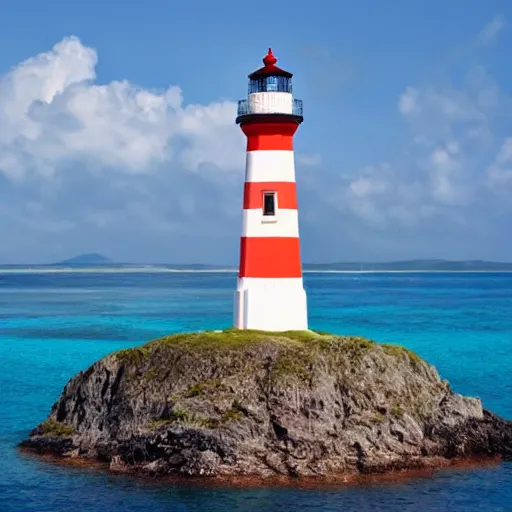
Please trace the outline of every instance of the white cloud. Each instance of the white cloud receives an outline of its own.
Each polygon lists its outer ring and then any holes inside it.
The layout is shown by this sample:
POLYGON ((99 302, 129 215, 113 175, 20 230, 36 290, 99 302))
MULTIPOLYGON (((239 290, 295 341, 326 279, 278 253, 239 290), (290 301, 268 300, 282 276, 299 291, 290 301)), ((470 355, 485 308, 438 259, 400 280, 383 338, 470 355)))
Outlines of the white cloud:
MULTIPOLYGON (((331 196, 331 202, 339 211, 358 219, 369 229, 377 229, 382 232, 389 232, 397 228, 431 229, 437 225, 444 230, 460 230, 462 226, 480 225, 492 216, 493 209, 498 207, 498 196, 503 194, 504 185, 512 185, 512 138, 508 138, 498 151, 496 141, 501 119, 510 113, 512 100, 502 92, 494 79, 481 64, 473 63, 463 77, 462 82, 457 85, 450 80, 450 69, 441 80, 427 82, 424 86, 408 85, 398 97, 397 110, 409 127, 411 138, 401 157, 392 162, 370 164, 339 181, 339 191, 331 196)), ((504 27, 504 18, 498 17, 486 25, 479 36, 481 42, 490 43, 504 27)))
POLYGON ((494 42, 498 35, 504 28, 506 24, 505 16, 501 15, 497 15, 491 21, 486 24, 478 35, 477 40, 479 44, 486 45, 494 42))
POLYGON ((487 168, 486 172, 488 180, 488 184, 495 193, 504 193, 509 195, 511 191, 510 186, 512 186, 512 137, 508 137, 503 143, 493 163, 487 168))
MULTIPOLYGON (((160 90, 145 89, 123 80, 101 84, 96 81, 97 53, 73 37, 64 39, 51 50, 21 63, 0 79, 0 238, 0 260, 21 262, 52 261, 83 252, 105 252, 113 259, 139 261, 235 262, 238 248, 245 143, 241 132, 235 124, 236 106, 232 101, 220 101, 205 105, 185 103, 179 85, 160 90)), ((446 77, 421 84, 405 84, 396 104, 398 117, 408 127, 410 138, 399 153, 392 147, 385 162, 368 156, 368 165, 338 173, 327 169, 325 154, 297 154, 302 235, 305 241, 304 260, 350 259, 357 253, 363 260, 421 256, 444 257, 466 257, 473 242, 479 251, 482 239, 494 239, 498 251, 505 239, 493 232, 496 217, 504 218, 512 208, 509 198, 512 186, 512 135, 504 130, 512 102, 482 65, 473 65, 456 84, 446 77)), ((490 28, 482 40, 490 42, 501 29, 496 23, 493 36, 490 28)), ((361 152, 367 147, 362 139, 361 152)))
POLYGON ((402 115, 409 115, 420 112, 420 108, 418 104, 418 92, 415 88, 411 87, 407 87, 404 93, 400 96, 399 101, 399 110, 402 115))
MULTIPOLYGON (((435 200, 442 203, 456 203, 460 199, 459 190, 455 179, 457 171, 460 169, 459 164, 449 150, 444 148, 436 148, 430 156, 431 167, 430 172, 430 179, 432 194, 435 200)), ((456 143, 452 143, 451 147, 457 146, 456 143)))
POLYGON ((0 171, 11 178, 22 179, 28 173, 51 175, 57 172, 70 172, 76 161, 95 169, 114 168, 130 173, 152 172, 160 165, 172 162, 190 171, 196 171, 203 165, 211 164, 224 171, 239 169, 243 162, 243 146, 237 143, 241 135, 233 122, 236 111, 235 103, 227 101, 205 105, 184 105, 181 89, 174 85, 163 91, 146 90, 126 81, 116 81, 103 85, 95 84, 97 55, 94 50, 86 47, 75 37, 69 37, 54 46, 52 50, 29 59, 16 67, 0 80, 0 171))
POLYGON ((512 136, 506 139, 501 147, 499 152, 496 158, 498 164, 512 164, 512 136))
POLYGON ((406 173, 412 171, 401 163, 395 165, 383 164, 372 166, 368 166, 362 170, 353 178, 348 180, 345 185, 342 200, 338 202, 338 209, 364 222, 368 227, 386 230, 395 225, 410 227, 436 214, 436 209, 428 204, 427 189, 424 183, 419 181, 417 176, 407 177, 406 173))
POLYGON ((225 222, 240 218, 240 182, 243 178, 245 147, 242 133, 235 123, 236 103, 229 101, 217 101, 207 105, 185 104, 181 88, 175 84, 163 90, 146 89, 124 80, 101 84, 96 82, 97 52, 83 45, 77 37, 66 37, 49 51, 27 59, 0 78, 0 236, 4 241, 0 250, 0 258, 4 261, 26 262, 56 260, 74 253, 106 250, 113 258, 150 261, 156 253, 167 254, 164 259, 177 261, 191 258, 198 261, 225 257, 227 239, 236 241, 237 229, 225 230, 225 222), (196 257, 190 254, 196 246, 201 248, 196 257))

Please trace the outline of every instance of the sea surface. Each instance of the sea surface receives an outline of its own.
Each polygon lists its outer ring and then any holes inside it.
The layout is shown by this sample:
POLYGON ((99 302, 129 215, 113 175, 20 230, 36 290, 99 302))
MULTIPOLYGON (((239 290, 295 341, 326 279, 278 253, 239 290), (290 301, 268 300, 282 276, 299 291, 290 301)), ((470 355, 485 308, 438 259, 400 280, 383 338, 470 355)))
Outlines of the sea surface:
MULTIPOLYGON (((69 378, 104 355, 173 332, 230 327, 235 274, 208 272, 74 273, 0 272, 0 512, 50 512, 174 511, 178 512, 283 511, 447 511, 451 512, 512 511, 512 463, 505 463, 489 468, 440 471, 433 476, 394 483, 373 483, 368 485, 322 490, 284 488, 226 489, 144 481, 87 468, 73 468, 53 464, 18 453, 16 446, 44 418, 69 378)), ((336 333, 362 335, 378 341, 404 344, 434 364, 457 392, 482 398, 485 406, 512 420, 512 274, 410 273, 305 273, 305 280, 309 301, 311 327, 336 333)))

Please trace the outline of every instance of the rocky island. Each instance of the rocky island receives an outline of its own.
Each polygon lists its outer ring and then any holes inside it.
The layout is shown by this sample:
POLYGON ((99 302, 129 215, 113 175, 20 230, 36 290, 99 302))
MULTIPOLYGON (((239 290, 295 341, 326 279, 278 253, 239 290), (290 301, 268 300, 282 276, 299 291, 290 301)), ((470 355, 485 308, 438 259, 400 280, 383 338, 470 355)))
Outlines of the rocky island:
POLYGON ((512 424, 483 409, 479 399, 464 397, 454 392, 433 367, 405 348, 373 342, 363 338, 338 336, 310 331, 276 333, 229 329, 221 331, 171 335, 140 346, 108 355, 71 379, 54 405, 48 418, 32 431, 21 447, 38 453, 104 462, 114 471, 124 471, 153 476, 290 478, 297 477, 341 477, 445 466, 455 461, 488 458, 512 458, 512 424))

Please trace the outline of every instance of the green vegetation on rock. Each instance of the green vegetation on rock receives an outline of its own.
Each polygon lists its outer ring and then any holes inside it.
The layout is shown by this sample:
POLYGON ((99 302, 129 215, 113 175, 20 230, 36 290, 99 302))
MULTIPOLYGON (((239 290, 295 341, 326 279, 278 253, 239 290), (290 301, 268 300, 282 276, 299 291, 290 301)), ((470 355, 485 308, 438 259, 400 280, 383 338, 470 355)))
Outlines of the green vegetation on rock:
POLYGON ((189 387, 187 391, 184 393, 184 397, 187 398, 193 398, 191 397, 199 396, 203 394, 205 388, 205 384, 201 383, 196 383, 189 387))
MULTIPOLYGON (((381 350, 387 355, 395 357, 406 358, 413 365, 421 363, 421 359, 415 353, 401 346, 388 344, 379 344, 365 338, 352 336, 338 336, 319 331, 293 331, 277 332, 253 330, 242 330, 231 328, 220 331, 207 331, 192 333, 180 333, 160 338, 149 342, 144 345, 116 352, 112 356, 121 362, 142 367, 147 363, 142 377, 148 381, 165 379, 168 374, 168 366, 162 362, 166 361, 164 354, 169 351, 175 351, 200 354, 205 358, 227 353, 245 351, 271 345, 279 348, 271 369, 272 377, 276 379, 292 379, 306 383, 311 376, 311 365, 321 356, 325 358, 328 365, 333 367, 346 366, 352 364, 357 365, 360 359, 371 352, 381 350)), ((210 382, 200 380, 192 383, 182 394, 184 398, 191 398, 200 396, 212 389, 221 385, 220 379, 210 379, 210 382)))
POLYGON ((56 421, 52 419, 47 419, 40 425, 40 429, 46 436, 51 437, 67 437, 71 436, 74 432, 73 427, 64 424, 56 421))
POLYGON ((395 417, 399 418, 403 416, 405 412, 403 408, 402 407, 398 405, 394 405, 391 409, 390 411, 391 415, 395 416, 395 417))
POLYGON ((386 354, 391 355, 397 357, 401 357, 405 355, 409 357, 412 362, 415 363, 421 362, 421 358, 417 354, 410 350, 404 347, 399 345, 389 344, 381 344, 386 354))
POLYGON ((251 330, 228 329, 221 331, 208 331, 192 333, 179 333, 154 340, 144 345, 116 352, 116 357, 127 362, 140 362, 151 354, 154 349, 168 347, 185 348, 197 350, 236 349, 256 344, 269 339, 302 342, 309 342, 325 337, 332 338, 331 335, 319 334, 313 331, 292 331, 278 332, 251 330))
POLYGON ((372 422, 375 423, 383 423, 385 420, 386 419, 384 415, 380 413, 376 413, 371 419, 372 422))

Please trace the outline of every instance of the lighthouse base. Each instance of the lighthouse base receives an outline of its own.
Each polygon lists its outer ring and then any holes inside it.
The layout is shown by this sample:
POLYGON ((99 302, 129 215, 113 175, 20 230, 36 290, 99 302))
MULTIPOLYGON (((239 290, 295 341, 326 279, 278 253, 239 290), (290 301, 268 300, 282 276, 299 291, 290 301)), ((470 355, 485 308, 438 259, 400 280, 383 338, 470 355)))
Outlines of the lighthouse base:
POLYGON ((234 328, 271 331, 308 330, 307 309, 307 300, 302 278, 239 278, 237 289, 235 293, 234 328))

